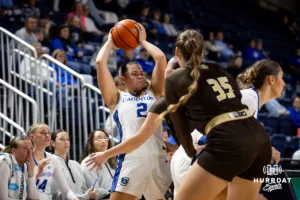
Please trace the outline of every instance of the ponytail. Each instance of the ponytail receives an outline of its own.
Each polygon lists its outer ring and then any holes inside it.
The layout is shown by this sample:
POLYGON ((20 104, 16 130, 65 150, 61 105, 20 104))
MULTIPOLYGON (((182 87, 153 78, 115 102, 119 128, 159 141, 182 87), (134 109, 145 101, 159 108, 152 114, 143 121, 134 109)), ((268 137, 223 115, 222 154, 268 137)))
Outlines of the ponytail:
POLYGON ((266 77, 273 75, 273 76, 277 76, 281 70, 281 69, 280 65, 276 62, 271 60, 264 59, 256 62, 245 72, 241 74, 239 74, 236 81, 240 89, 246 89, 251 87, 252 85, 255 89, 259 89, 264 85, 266 77))
POLYGON ((172 104, 168 106, 167 110, 159 115, 158 120, 162 120, 167 114, 176 112, 176 110, 181 106, 179 105, 184 105, 190 98, 195 92, 197 90, 198 86, 198 80, 200 76, 200 72, 199 67, 194 67, 194 68, 191 73, 191 75, 194 79, 193 83, 189 86, 188 91, 188 93, 182 96, 179 100, 177 104, 172 104))
POLYGON ((254 67, 250 67, 247 71, 238 75, 236 81, 238 85, 239 89, 247 89, 251 87, 255 81, 256 77, 257 77, 257 73, 255 68, 254 67))
POLYGON ((180 105, 184 105, 190 98, 194 94, 198 87, 198 81, 200 77, 200 73, 201 63, 203 57, 204 51, 204 42, 202 37, 200 33, 194 30, 187 30, 183 32, 177 37, 176 46, 179 50, 179 52, 182 57, 186 62, 186 64, 192 67, 191 76, 194 80, 192 84, 188 87, 188 93, 182 96, 179 100, 177 104, 172 104, 168 106, 167 110, 159 115, 158 120, 162 120, 167 114, 175 112, 179 107, 180 105))

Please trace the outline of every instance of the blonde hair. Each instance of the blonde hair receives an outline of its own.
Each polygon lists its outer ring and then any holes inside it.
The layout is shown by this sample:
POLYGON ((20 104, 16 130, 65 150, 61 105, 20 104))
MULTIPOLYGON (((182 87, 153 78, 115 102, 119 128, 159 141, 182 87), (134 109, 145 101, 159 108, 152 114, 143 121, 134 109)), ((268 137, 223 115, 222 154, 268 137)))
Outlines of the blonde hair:
POLYGON ((32 141, 29 138, 29 137, 22 135, 17 135, 19 136, 14 137, 10 142, 9 146, 6 147, 3 151, 3 152, 11 154, 12 152, 12 151, 13 148, 17 148, 21 141, 32 141))
POLYGON ((264 59, 256 62, 249 68, 248 68, 245 72, 238 75, 236 81, 238 85, 239 89, 246 89, 252 87, 250 86, 254 86, 254 88, 259 89, 264 85, 264 82, 267 76, 277 76, 281 70, 281 69, 280 65, 276 62, 271 60, 264 59))
POLYGON ((48 127, 48 125, 43 123, 35 123, 37 124, 32 124, 34 125, 30 126, 27 132, 27 136, 29 137, 37 131, 37 130, 40 126, 44 126, 44 125, 48 127))
POLYGON ((166 111, 161 114, 160 114, 158 119, 160 120, 165 116, 170 113, 172 113, 176 111, 180 106, 185 104, 190 98, 194 94, 198 87, 198 81, 200 77, 200 65, 203 57, 204 49, 204 42, 202 37, 200 33, 194 30, 187 30, 178 35, 176 43, 176 46, 179 50, 180 54, 186 63, 186 65, 190 66, 192 67, 191 76, 194 80, 192 84, 188 87, 188 93, 182 96, 179 100, 177 104, 173 104, 169 105, 166 111))
POLYGON ((52 57, 56 59, 59 54, 63 54, 65 58, 65 60, 63 64, 65 65, 69 64, 67 62, 68 60, 67 59, 66 52, 63 50, 57 49, 52 53, 52 57))

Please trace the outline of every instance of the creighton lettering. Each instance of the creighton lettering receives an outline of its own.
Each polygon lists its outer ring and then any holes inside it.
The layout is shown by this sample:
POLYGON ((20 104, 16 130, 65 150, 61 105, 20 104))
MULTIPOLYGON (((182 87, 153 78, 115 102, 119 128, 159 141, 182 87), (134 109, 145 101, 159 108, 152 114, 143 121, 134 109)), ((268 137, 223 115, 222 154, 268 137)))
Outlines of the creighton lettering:
POLYGON ((150 101, 154 100, 154 98, 150 96, 145 96, 141 97, 126 97, 122 99, 122 102, 126 102, 139 101, 148 101, 152 100, 150 101))

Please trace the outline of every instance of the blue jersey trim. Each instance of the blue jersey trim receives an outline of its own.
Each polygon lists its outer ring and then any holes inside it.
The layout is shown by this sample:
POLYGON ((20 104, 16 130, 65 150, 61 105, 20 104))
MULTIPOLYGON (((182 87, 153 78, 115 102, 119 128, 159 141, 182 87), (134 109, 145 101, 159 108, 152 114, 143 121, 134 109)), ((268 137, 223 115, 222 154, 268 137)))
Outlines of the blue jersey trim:
MULTIPOLYGON (((113 180, 111 191, 112 192, 114 192, 116 188, 118 181, 119 177, 122 167, 123 162, 125 158, 125 155, 127 154, 122 154, 118 155, 118 161, 117 168, 115 172, 115 174, 113 180)), ((116 123, 118 128, 118 132, 120 137, 120 141, 119 143, 123 142, 122 141, 123 132, 122 131, 122 126, 120 122, 118 114, 118 110, 116 110, 113 116, 114 119, 116 123)))
MULTIPOLYGON (((34 154, 32 154, 34 159, 35 165, 38 166, 38 162, 36 160, 34 156, 34 154)), ((44 158, 47 158, 46 152, 44 152, 44 158)))

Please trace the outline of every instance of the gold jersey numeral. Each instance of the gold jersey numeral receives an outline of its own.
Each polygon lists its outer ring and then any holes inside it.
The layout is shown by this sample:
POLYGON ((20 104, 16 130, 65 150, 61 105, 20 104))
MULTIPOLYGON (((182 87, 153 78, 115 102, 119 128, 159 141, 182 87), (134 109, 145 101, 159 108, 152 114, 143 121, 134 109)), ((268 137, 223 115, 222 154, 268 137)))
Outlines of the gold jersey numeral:
POLYGON ((228 82, 228 78, 226 77, 221 77, 216 80, 217 79, 207 79, 207 83, 212 86, 213 91, 218 92, 219 94, 216 98, 220 101, 225 100, 226 98, 230 99, 235 97, 235 95, 231 86, 228 82))

